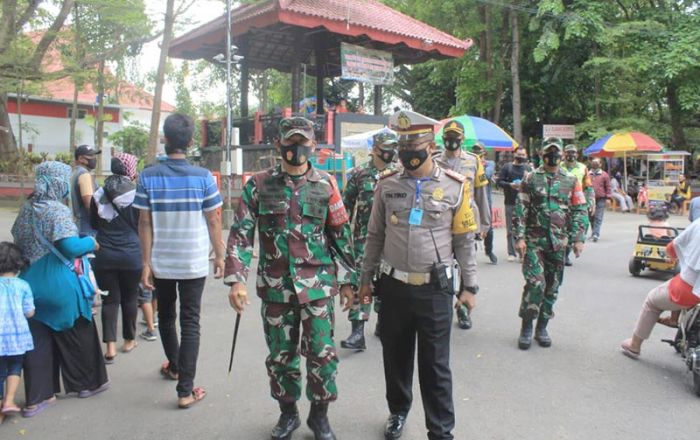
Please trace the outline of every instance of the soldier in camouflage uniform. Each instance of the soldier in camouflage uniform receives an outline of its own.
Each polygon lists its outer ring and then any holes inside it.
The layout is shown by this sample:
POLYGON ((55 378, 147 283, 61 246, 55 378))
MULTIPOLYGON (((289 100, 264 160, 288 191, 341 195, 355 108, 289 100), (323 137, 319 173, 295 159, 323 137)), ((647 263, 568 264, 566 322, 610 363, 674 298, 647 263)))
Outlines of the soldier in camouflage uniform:
MULTIPOLYGON (((570 144, 564 147, 564 161, 561 166, 563 170, 568 172, 577 178, 582 186, 586 200, 588 214, 591 219, 595 212, 595 196, 588 170, 586 165, 577 161, 578 154, 576 145, 570 144)), ((566 251, 565 266, 572 266, 573 264, 570 258, 571 245, 568 245, 566 251)))
POLYGON ((300 424, 296 401, 301 398, 300 352, 307 360, 307 379, 306 396, 312 403, 307 423, 314 433, 316 440, 332 440, 336 438, 330 427, 327 416, 328 403, 337 399, 336 376, 338 359, 334 341, 334 296, 341 292, 341 305, 345 302, 347 311, 353 300, 356 278, 350 228, 340 192, 333 177, 312 167, 308 160, 315 147, 313 125, 306 118, 287 118, 280 121, 280 139, 277 144, 284 162, 273 169, 255 174, 245 185, 230 233, 225 270, 225 283, 231 286, 229 297, 232 307, 240 314, 248 303, 246 284, 253 251, 253 243, 256 225, 259 231, 260 252, 258 265, 257 294, 262 300, 261 314, 269 353, 266 362, 271 388, 271 396, 279 402, 282 415, 272 432, 272 439, 287 439, 300 424))
POLYGON ((516 203, 513 224, 513 232, 517 250, 524 258, 522 271, 525 279, 525 285, 519 315, 523 320, 518 344, 520 349, 528 349, 531 345, 533 329, 533 319, 538 318, 535 337, 541 347, 550 347, 551 340, 546 329, 548 322, 554 315, 553 308, 563 276, 565 253, 567 244, 572 243, 576 258, 582 253, 588 219, 586 213, 586 202, 579 180, 560 168, 562 147, 559 143, 551 142, 545 144, 542 150, 542 165, 524 178, 516 203))
MULTIPOLYGON (((397 137, 395 132, 387 129, 373 135, 373 147, 371 157, 367 163, 352 169, 349 173, 346 187, 343 194, 343 202, 351 217, 351 225, 354 221, 353 242, 357 268, 361 268, 364 250, 375 187, 378 180, 382 174, 391 173, 397 166, 394 160, 396 153, 397 137)), ((352 332, 348 339, 341 341, 341 347, 348 349, 365 350, 364 323, 368 321, 372 304, 361 304, 357 296, 349 314, 349 319, 352 324, 352 332)), ((374 300, 374 311, 379 313, 380 300, 377 296, 374 300)), ((374 334, 379 335, 379 327, 377 324, 374 334)))
MULTIPOLYGON (((445 150, 436 155, 435 160, 442 168, 454 171, 465 176, 467 180, 466 184, 471 190, 467 192, 473 210, 478 212, 480 223, 480 230, 484 235, 491 229, 491 212, 488 200, 488 181, 481 160, 477 155, 463 150, 464 138, 464 127, 458 120, 451 120, 446 123, 443 129, 443 139, 445 150)), ((459 327, 466 330, 472 327, 470 312, 465 305, 457 309, 457 318, 459 327)))

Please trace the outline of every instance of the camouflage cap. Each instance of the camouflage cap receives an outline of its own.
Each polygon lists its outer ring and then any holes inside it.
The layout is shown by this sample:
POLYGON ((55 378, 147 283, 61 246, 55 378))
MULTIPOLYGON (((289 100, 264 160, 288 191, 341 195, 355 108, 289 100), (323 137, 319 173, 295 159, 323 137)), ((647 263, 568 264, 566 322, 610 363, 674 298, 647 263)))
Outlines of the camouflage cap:
POLYGON ((563 143, 561 139, 552 137, 550 137, 543 140, 542 146, 541 150, 543 151, 547 149, 552 146, 555 146, 561 152, 563 149, 563 143))
POLYGON ((389 121, 391 126, 397 133, 399 142, 413 142, 419 139, 424 140, 432 140, 434 137, 434 127, 440 123, 433 119, 413 111, 403 110, 393 114, 389 121))
POLYGON ((567 152, 571 151, 576 152, 578 151, 577 146, 573 144, 569 144, 564 147, 564 151, 567 152))
POLYGON ((389 147, 394 148, 398 142, 398 138, 397 134, 393 130, 385 129, 373 135, 372 141, 374 146, 381 148, 389 147))
POLYGON ((313 140, 315 139, 313 122, 303 117, 293 117, 291 118, 285 118, 280 121, 279 128, 280 139, 288 139, 294 135, 299 134, 308 139, 313 140))
POLYGON ((446 123, 443 130, 443 134, 452 133, 458 134, 459 136, 463 136, 465 131, 464 128, 463 124, 455 119, 452 119, 446 123))

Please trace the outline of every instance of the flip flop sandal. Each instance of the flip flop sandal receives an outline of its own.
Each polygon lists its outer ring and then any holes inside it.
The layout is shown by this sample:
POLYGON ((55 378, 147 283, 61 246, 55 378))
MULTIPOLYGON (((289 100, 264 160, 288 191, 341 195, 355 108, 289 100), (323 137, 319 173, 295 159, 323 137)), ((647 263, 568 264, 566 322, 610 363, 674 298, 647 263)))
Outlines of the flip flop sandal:
POLYGON ((135 341, 134 344, 130 347, 132 348, 127 349, 124 347, 121 348, 122 353, 129 353, 135 349, 138 345, 137 341, 136 343, 135 341))
POLYGON ((0 411, 3 415, 9 415, 16 414, 21 412, 21 410, 20 408, 16 406, 12 406, 12 407, 3 408, 0 411))
POLYGON ((193 388, 192 394, 193 400, 185 404, 178 403, 178 408, 183 409, 188 409, 201 401, 206 397, 207 393, 204 389, 200 387, 193 388))
POLYGON ((620 347, 622 354, 632 359, 637 360, 638 360, 639 356, 640 356, 640 352, 636 352, 632 351, 629 347, 623 344, 620 347))
POLYGON ((179 375, 173 372, 169 369, 169 362, 166 362, 162 364, 160 371, 161 376, 162 376, 166 379, 176 381, 179 379, 179 375))
POLYGON ((26 418, 30 418, 35 416, 39 414, 49 407, 56 403, 57 401, 56 397, 52 397, 41 402, 32 408, 24 408, 22 411, 22 416, 26 418))

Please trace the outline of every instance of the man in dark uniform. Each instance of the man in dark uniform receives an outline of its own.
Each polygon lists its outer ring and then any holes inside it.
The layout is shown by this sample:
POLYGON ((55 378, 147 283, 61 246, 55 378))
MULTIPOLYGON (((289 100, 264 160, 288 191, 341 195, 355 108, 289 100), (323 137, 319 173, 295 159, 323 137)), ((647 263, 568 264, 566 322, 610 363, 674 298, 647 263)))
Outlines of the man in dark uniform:
POLYGON ((365 305, 371 301, 371 279, 379 272, 379 279, 376 290, 382 301, 379 317, 388 405, 391 414, 385 427, 385 438, 390 440, 400 438, 412 401, 412 382, 417 339, 419 378, 429 440, 451 440, 455 419, 452 396, 452 381, 449 361, 452 305, 454 291, 459 293, 456 308, 464 304, 473 310, 477 289, 474 232, 479 227, 470 203, 471 190, 465 177, 458 173, 440 168, 431 157, 435 147, 432 129, 436 121, 414 112, 400 111, 390 119, 399 136, 399 158, 406 171, 387 175, 378 182, 369 225, 361 276, 360 298, 365 305))
MULTIPOLYGON (((373 146, 370 158, 364 165, 353 168, 348 174, 347 184, 343 193, 343 201, 350 218, 350 223, 353 227, 353 244, 357 268, 361 267, 368 226, 376 184, 381 175, 392 171, 396 166, 395 161, 397 138, 395 132, 387 129, 381 131, 373 136, 373 146)), ((364 333, 364 325, 369 319, 372 304, 360 304, 359 297, 356 303, 352 306, 348 316, 352 324, 352 333, 346 340, 341 341, 341 347, 347 349, 362 350, 366 349, 364 333)), ((380 300, 376 299, 374 306, 375 310, 378 314, 380 306, 380 300)), ((378 325, 374 333, 378 335, 378 325)))

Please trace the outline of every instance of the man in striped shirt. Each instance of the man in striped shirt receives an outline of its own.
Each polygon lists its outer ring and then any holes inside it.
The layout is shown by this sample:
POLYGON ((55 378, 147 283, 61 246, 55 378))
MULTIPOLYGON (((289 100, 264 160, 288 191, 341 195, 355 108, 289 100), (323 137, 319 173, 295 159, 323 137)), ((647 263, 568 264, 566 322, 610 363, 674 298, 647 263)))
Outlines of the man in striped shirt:
POLYGON ((170 379, 177 380, 178 407, 187 408, 204 398, 206 391, 193 385, 199 348, 199 323, 202 293, 209 270, 209 242, 213 245, 215 253, 214 267, 216 279, 223 275, 224 261, 224 246, 221 234, 221 221, 217 210, 223 203, 212 174, 206 169, 190 165, 186 159, 186 152, 192 141, 194 123, 188 116, 173 113, 165 120, 163 129, 166 140, 167 160, 145 170, 141 173, 133 206, 140 209, 139 232, 143 256, 142 284, 148 289, 156 288, 159 304, 159 329, 164 350, 168 361, 161 367, 161 374, 170 379), (179 343, 175 324, 178 293, 179 291, 181 340, 179 343))

